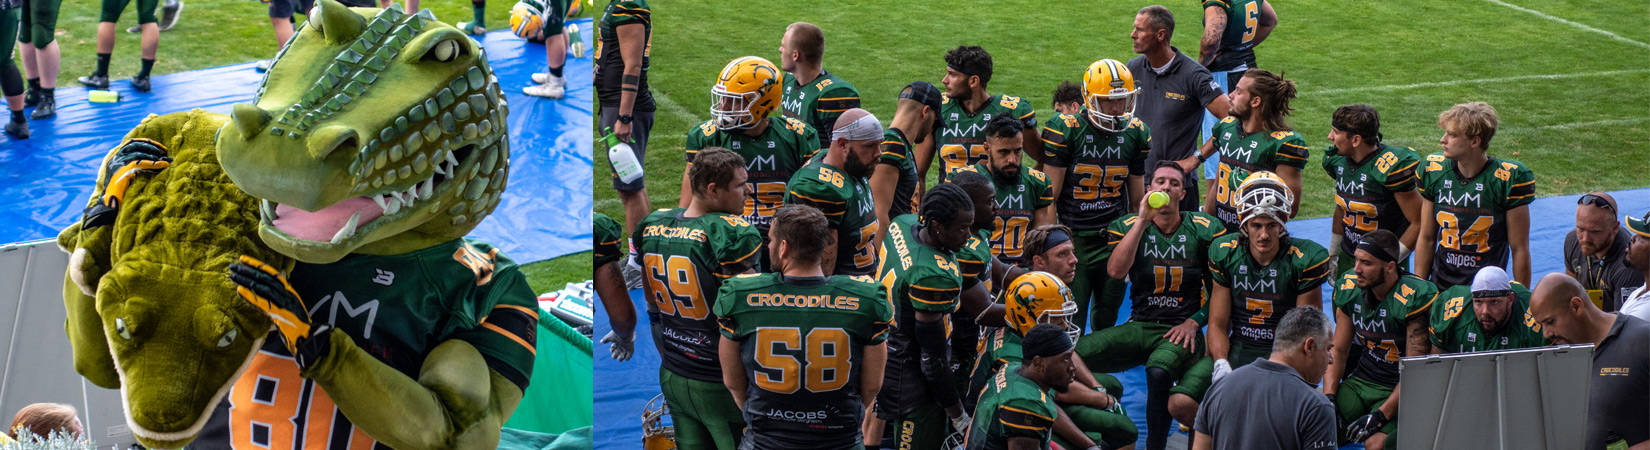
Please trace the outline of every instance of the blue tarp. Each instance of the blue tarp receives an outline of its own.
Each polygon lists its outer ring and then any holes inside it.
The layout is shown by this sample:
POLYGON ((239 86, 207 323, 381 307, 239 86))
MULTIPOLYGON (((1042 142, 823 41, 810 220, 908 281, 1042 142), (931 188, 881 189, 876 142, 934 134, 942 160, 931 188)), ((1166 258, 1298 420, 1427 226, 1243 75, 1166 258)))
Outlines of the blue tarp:
MULTIPOLYGON (((529 74, 545 70, 545 46, 528 43, 504 30, 479 37, 508 102, 512 168, 506 192, 497 210, 470 235, 495 244, 517 261, 536 261, 590 249, 591 176, 592 58, 568 59, 565 69, 569 87, 563 100, 529 97, 520 91, 531 82, 529 74)), ((97 162, 146 116, 198 109, 228 114, 233 103, 250 102, 263 76, 247 63, 153 77, 151 93, 137 93, 126 80, 113 80, 111 89, 120 93, 123 101, 111 104, 89 103, 86 87, 62 86, 57 90, 58 110, 55 118, 30 123, 34 135, 25 141, 0 137, 0 196, 7 206, 0 209, 0 243, 56 237, 58 231, 78 219, 95 183, 97 162)), ((572 22, 588 30, 590 18, 572 22)), ((587 43, 593 33, 583 33, 587 43)))
MULTIPOLYGON (((641 437, 641 413, 647 401, 660 392, 658 384, 659 357, 647 331, 646 314, 640 314, 642 323, 637 326, 636 354, 631 361, 617 362, 611 358, 606 345, 599 344, 595 352, 595 370, 599 375, 594 399, 596 414, 596 449, 628 449, 638 447, 641 437)), ((1538 280, 1543 274, 1562 271, 1563 237, 1574 227, 1574 209, 1579 195, 1540 198, 1530 206, 1532 277, 1538 280)), ((1141 431, 1140 446, 1144 446, 1145 414, 1145 375, 1142 367, 1117 374, 1125 387, 1124 406, 1141 431)), ((1294 221, 1288 225, 1292 235, 1327 244, 1330 231, 1330 218, 1294 221)), ((1640 216, 1650 209, 1650 188, 1612 192, 1624 213, 1640 216)), ((602 336, 610 329, 603 308, 595 308, 597 316, 595 335, 602 336)), ((638 311, 645 311, 641 290, 630 293, 638 311)), ((1130 304, 1126 299, 1122 306, 1120 322, 1127 319, 1130 304)), ((1330 286, 1326 283, 1324 288, 1327 312, 1330 286)))

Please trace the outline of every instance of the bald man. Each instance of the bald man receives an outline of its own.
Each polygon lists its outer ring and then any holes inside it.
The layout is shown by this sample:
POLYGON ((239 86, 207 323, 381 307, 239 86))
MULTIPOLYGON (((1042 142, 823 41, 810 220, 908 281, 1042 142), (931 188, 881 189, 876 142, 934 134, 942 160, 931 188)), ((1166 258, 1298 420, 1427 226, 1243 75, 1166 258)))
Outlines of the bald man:
POLYGON ((864 109, 852 108, 839 115, 830 133, 828 150, 820 153, 793 175, 788 184, 784 203, 810 205, 826 214, 836 245, 827 245, 822 256, 822 265, 827 276, 834 274, 853 275, 872 275, 877 266, 878 223, 869 178, 874 172, 885 132, 876 117, 864 109))
POLYGON ((1609 445, 1620 442, 1630 445, 1630 450, 1650 450, 1650 322, 1627 315, 1604 312, 1591 301, 1585 288, 1575 279, 1561 273, 1551 273, 1540 280, 1533 294, 1531 313, 1540 326, 1545 337, 1560 345, 1594 344, 1593 375, 1589 389, 1589 420, 1584 449, 1604 449, 1609 445))

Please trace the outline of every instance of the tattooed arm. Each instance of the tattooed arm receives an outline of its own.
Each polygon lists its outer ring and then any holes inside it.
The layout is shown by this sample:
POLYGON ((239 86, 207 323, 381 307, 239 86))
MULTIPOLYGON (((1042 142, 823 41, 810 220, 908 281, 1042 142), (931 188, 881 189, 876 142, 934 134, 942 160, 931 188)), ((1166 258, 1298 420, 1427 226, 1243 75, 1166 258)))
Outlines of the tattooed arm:
POLYGON ((1227 25, 1228 15, 1226 9, 1216 6, 1205 8, 1204 13, 1205 29, 1201 39, 1198 62, 1206 67, 1211 64, 1216 54, 1218 47, 1227 25))

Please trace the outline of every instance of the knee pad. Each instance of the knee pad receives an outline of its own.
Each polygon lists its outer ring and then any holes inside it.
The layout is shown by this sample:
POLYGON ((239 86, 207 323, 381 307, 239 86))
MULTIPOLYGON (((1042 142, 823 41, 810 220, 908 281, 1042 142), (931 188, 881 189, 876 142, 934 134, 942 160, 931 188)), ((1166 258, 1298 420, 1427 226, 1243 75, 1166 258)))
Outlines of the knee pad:
POLYGON ((25 93, 25 88, 21 74, 17 68, 14 61, 10 59, 0 61, 0 91, 6 96, 10 96, 21 95, 25 93))
POLYGON ((1148 383, 1148 390, 1159 389, 1166 389, 1173 386, 1174 379, 1169 372, 1165 369, 1157 367, 1147 367, 1146 372, 1148 383))

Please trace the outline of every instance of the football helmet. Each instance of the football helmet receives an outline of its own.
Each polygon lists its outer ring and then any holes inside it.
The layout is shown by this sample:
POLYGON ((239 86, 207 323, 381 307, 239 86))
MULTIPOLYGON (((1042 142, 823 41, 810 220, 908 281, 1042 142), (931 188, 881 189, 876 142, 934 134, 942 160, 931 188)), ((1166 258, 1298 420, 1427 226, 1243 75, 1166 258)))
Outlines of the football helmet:
POLYGON ((771 113, 779 107, 781 102, 781 77, 778 67, 764 58, 753 56, 747 56, 732 61, 721 71, 716 84, 712 89, 713 99, 710 109, 716 127, 721 130, 737 130, 750 128, 767 119, 771 113))
POLYGON ((1236 204, 1240 221, 1240 227, 1257 216, 1267 216, 1280 223, 1286 223, 1289 217, 1293 198, 1292 192, 1283 179, 1271 171, 1259 171, 1251 174, 1243 180, 1237 190, 1238 200, 1236 204))
POLYGON ((674 438, 674 425, 664 425, 663 421, 665 416, 669 415, 669 408, 663 399, 663 395, 659 394, 650 400, 646 405, 642 416, 643 420, 644 434, 643 438, 644 450, 673 450, 677 448, 674 438))
POLYGON ((524 0, 515 4, 510 11, 510 22, 512 32, 519 37, 529 39, 537 37, 544 26, 544 15, 547 8, 540 2, 536 0, 524 0))
POLYGON ((1131 73, 1125 64, 1111 59, 1102 59, 1091 64, 1084 74, 1082 83, 1085 112, 1091 123, 1107 132, 1119 132, 1127 128, 1133 120, 1138 89, 1131 73), (1121 114, 1113 115, 1104 113, 1100 106, 1102 100, 1123 100, 1124 104, 1121 114))
POLYGON ((1056 318, 1066 318, 1063 327, 1070 338, 1074 340, 1080 338, 1081 330, 1071 317, 1076 315, 1078 308, 1068 287, 1054 275, 1036 270, 1016 278, 1007 288, 1006 315, 1005 319, 1009 326, 1022 336, 1029 332, 1035 325, 1042 323, 1053 323, 1056 318))

